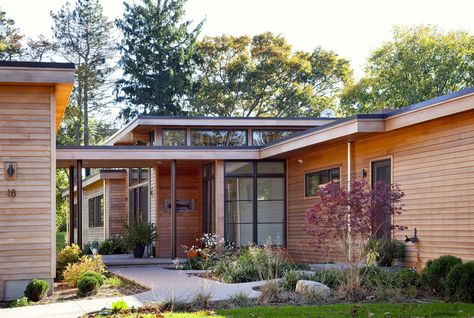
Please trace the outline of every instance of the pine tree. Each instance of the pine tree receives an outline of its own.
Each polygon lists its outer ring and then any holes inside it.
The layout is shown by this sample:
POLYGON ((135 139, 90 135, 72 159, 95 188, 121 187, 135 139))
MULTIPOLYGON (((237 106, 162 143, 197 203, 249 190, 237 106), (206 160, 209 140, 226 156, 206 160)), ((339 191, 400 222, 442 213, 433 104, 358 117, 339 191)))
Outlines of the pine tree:
POLYGON ((200 32, 203 22, 199 23, 194 29, 190 30, 191 21, 183 21, 185 0, 143 0, 141 4, 125 4, 125 12, 123 17, 117 21, 117 27, 123 32, 123 38, 120 45, 121 57, 119 62, 124 74, 124 78, 118 81, 116 86, 117 100, 126 103, 127 107, 121 111, 121 116, 126 122, 138 114, 167 115, 176 115, 183 114, 183 99, 191 89, 193 72, 193 57, 195 53, 196 38, 200 32))
POLYGON ((20 33, 18 28, 16 28, 14 20, 7 17, 6 12, 0 9, 0 60, 10 60, 19 59, 21 55, 23 50, 21 40, 22 42, 23 37, 20 33))

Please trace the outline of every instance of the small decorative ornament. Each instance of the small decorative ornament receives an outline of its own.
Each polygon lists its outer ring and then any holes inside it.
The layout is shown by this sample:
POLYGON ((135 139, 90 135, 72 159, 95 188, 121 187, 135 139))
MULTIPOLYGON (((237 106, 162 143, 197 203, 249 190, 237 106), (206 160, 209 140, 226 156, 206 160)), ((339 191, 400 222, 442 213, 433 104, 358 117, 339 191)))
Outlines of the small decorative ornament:
POLYGON ((17 163, 15 162, 6 162, 4 163, 5 175, 5 179, 8 180, 16 180, 17 170, 17 163))

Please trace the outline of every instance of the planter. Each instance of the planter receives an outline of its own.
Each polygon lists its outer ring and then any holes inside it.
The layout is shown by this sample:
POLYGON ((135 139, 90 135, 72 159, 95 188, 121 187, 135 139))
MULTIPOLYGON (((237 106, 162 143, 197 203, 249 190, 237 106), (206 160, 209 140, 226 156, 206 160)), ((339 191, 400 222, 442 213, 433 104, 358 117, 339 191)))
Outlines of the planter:
POLYGON ((133 254, 135 258, 143 258, 145 247, 146 246, 139 245, 137 246, 133 249, 133 254))

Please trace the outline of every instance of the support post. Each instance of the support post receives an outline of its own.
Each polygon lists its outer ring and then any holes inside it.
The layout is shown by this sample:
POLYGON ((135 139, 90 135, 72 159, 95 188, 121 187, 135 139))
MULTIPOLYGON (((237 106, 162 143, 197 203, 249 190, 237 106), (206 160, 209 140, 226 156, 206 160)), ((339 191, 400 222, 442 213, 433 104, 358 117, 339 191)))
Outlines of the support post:
POLYGON ((74 235, 74 226, 75 222, 74 207, 74 175, 75 171, 74 170, 74 166, 70 166, 69 169, 69 222, 69 244, 71 245, 75 242, 74 235))
POLYGON ((171 241, 171 256, 172 260, 176 259, 176 245, 177 241, 176 224, 176 160, 172 160, 171 165, 171 236, 172 234, 171 241))
POLYGON ((77 163, 77 243, 81 249, 83 248, 82 241, 82 231, 83 225, 82 223, 83 219, 82 215, 83 211, 83 202, 82 181, 82 160, 78 160, 77 163))

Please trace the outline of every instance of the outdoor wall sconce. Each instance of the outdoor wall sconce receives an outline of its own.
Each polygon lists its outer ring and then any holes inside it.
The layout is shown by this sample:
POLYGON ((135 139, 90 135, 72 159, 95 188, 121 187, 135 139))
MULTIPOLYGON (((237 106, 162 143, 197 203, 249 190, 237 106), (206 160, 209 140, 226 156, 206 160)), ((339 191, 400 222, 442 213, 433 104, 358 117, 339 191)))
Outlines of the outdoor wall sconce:
POLYGON ((8 180, 16 180, 17 170, 17 164, 14 162, 6 162, 4 163, 5 175, 5 179, 8 180))
POLYGON ((367 170, 368 169, 364 168, 362 170, 362 178, 365 178, 363 179, 367 178, 368 172, 367 174, 367 170))
POLYGON ((301 164, 303 164, 304 160, 302 159, 298 159, 298 163, 301 164))
POLYGON ((419 241, 419 240, 417 236, 417 230, 415 227, 414 231, 414 235, 415 236, 411 237, 406 236, 405 242, 410 242, 415 243, 419 241))

